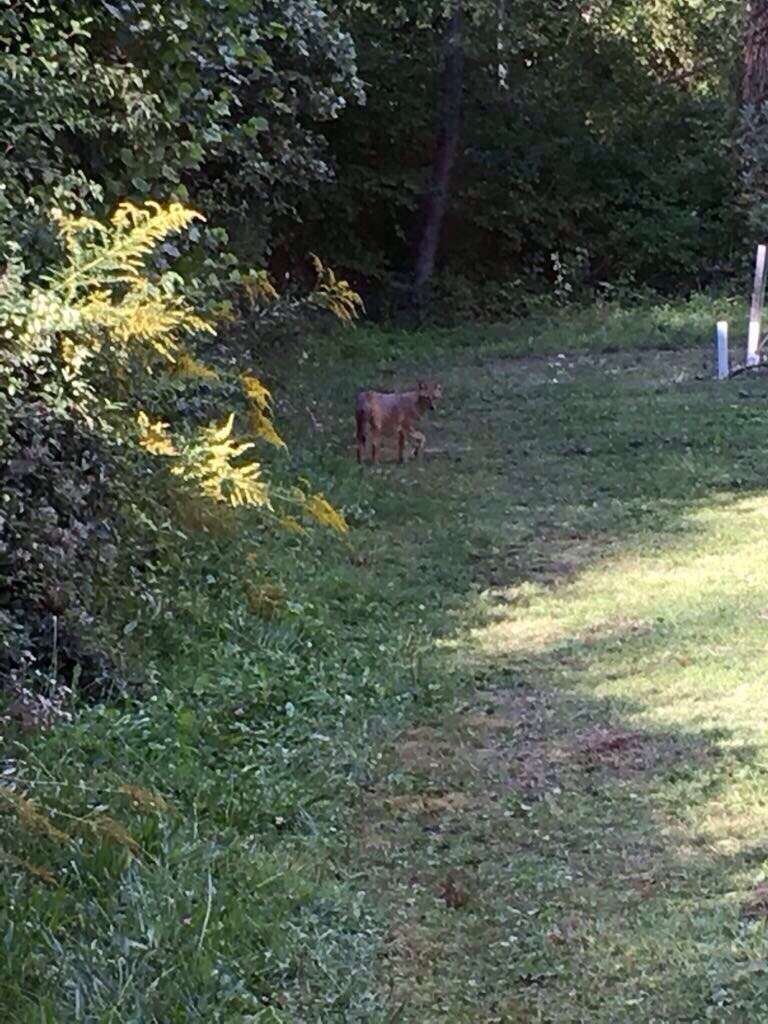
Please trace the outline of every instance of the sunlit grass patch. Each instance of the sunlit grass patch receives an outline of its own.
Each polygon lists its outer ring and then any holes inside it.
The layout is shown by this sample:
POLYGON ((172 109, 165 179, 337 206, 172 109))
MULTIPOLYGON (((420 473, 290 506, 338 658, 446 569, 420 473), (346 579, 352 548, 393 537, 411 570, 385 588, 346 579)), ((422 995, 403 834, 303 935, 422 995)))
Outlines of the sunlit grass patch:
MULTIPOLYGON (((707 1019, 715 1005, 722 1020, 746 1020, 761 1000, 759 974, 753 986, 739 959, 757 955, 754 934, 732 946, 742 904, 761 876, 768 822, 765 796, 768 648, 760 626, 767 601, 766 487, 758 432, 743 429, 753 414, 731 390, 689 383, 682 403, 674 361, 659 361, 653 387, 636 387, 637 377, 572 376, 552 395, 539 368, 531 398, 524 399, 530 379, 511 364, 493 379, 491 400, 482 370, 472 388, 461 391, 479 431, 469 464, 440 479, 482 505, 482 515, 468 516, 464 545, 471 567, 470 631, 445 638, 443 656, 486 687, 456 723, 442 722, 456 749, 428 760, 420 776, 389 774, 407 789, 396 821, 379 822, 387 841, 387 884, 400 886, 393 912, 406 935, 418 920, 419 970, 405 964, 410 944, 394 957, 409 1021, 538 1019, 562 1022, 707 1019), (440 909, 441 880, 453 865, 463 870, 470 897, 462 910, 440 909), (416 781, 425 793, 467 793, 466 808, 456 823, 412 789, 416 781), (513 987, 515 1009, 503 995, 513 987)), ((743 394, 760 402, 760 385, 749 381, 743 394)), ((462 428, 447 421, 446 433, 459 438, 462 428)))

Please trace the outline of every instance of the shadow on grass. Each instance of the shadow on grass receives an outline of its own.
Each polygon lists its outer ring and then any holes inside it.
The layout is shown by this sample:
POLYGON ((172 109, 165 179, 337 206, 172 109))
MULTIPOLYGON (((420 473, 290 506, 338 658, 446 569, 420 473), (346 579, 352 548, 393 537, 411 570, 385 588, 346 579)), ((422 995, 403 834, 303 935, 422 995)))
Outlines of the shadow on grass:
POLYGON ((764 962, 760 919, 746 922, 743 912, 768 852, 763 745, 754 738, 763 716, 756 684, 737 692, 755 673, 753 625, 763 598, 748 576, 762 573, 765 478, 761 426, 762 381, 739 388, 655 380, 597 386, 594 372, 554 391, 547 382, 515 381, 505 369, 501 379, 482 371, 472 383, 455 376, 455 405, 434 426, 429 440, 445 452, 426 466, 348 476, 369 499, 396 546, 403 580, 423 573, 443 611, 433 632, 456 640, 434 672, 477 691, 461 712, 431 716, 402 736, 365 807, 361 855, 388 908, 390 932, 382 974, 404 1021, 673 1021, 752 1019, 765 983, 759 970, 745 973, 744 962, 764 962), (541 636, 498 637, 485 652, 465 648, 468 620, 478 635, 508 622, 546 626, 541 636))
MULTIPOLYGON (((731 1004, 755 1009, 758 988, 743 985, 733 938, 749 927, 757 935, 766 912, 757 903, 752 925, 744 925, 744 909, 768 851, 768 844, 755 816, 741 806, 741 831, 716 819, 717 810, 742 803, 747 791, 734 780, 759 763, 761 750, 726 725, 701 728, 641 724, 649 703, 641 696, 597 696, 600 668, 564 669, 555 655, 523 652, 513 665, 498 656, 478 659, 473 667, 481 686, 458 712, 412 728, 402 736, 366 805, 361 856, 388 907, 390 931, 382 973, 404 1021, 597 1021, 700 1020, 731 1004)), ((615 632, 592 652, 597 664, 622 638, 615 632)), ((663 648, 661 637, 648 636, 642 643, 663 648)))

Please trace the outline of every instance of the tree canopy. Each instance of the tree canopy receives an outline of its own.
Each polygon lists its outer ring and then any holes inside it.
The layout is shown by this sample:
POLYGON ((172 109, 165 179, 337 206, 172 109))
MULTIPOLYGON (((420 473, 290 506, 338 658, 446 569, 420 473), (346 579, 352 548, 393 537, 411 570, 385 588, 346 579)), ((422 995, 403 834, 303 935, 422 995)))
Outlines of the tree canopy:
POLYGON ((437 276, 534 290, 560 283, 560 291, 630 282, 670 290, 709 283, 729 267, 743 235, 744 192, 733 155, 760 151, 762 130, 737 133, 743 83, 754 79, 761 61, 742 63, 744 32, 754 41, 761 7, 728 0, 552 0, 512 3, 507 0, 426 0, 388 4, 367 0, 294 0, 290 3, 243 0, 102 0, 97 4, 76 0, 7 0, 0 7, 0 79, 5 115, 0 132, 0 231, 45 257, 52 242, 44 215, 49 205, 106 212, 118 199, 176 199, 190 203, 229 231, 236 249, 248 262, 270 261, 275 270, 295 269, 313 250, 350 273, 369 293, 414 274, 426 233, 425 205, 434 191, 442 137, 452 151, 435 257, 437 276), (458 15, 463 19, 453 52, 456 131, 445 136, 447 30, 458 15))

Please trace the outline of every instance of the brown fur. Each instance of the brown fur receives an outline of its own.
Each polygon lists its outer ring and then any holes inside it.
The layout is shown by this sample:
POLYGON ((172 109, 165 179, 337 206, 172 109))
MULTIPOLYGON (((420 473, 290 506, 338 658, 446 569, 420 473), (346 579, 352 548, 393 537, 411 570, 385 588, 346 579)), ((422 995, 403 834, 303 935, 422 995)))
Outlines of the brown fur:
POLYGON ((357 459, 360 464, 363 460, 367 443, 370 436, 372 461, 376 462, 382 435, 398 435, 398 462, 402 463, 406 436, 414 441, 413 457, 417 457, 425 442, 425 436, 414 427, 425 411, 435 409, 435 403, 442 395, 441 384, 421 381, 415 391, 399 393, 383 393, 371 391, 361 391, 357 396, 356 408, 357 440, 357 459))

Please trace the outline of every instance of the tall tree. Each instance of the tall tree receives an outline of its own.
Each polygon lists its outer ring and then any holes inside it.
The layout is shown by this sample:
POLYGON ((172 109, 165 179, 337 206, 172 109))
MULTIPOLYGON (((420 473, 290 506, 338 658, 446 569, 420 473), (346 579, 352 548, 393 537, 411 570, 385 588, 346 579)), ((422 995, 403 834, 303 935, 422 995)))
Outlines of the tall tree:
POLYGON ((749 242, 763 241, 768 233, 768 0, 749 0, 746 5, 741 92, 742 106, 737 145, 740 160, 741 198, 746 218, 749 242))
POLYGON ((742 86, 742 99, 745 104, 758 105, 764 103, 768 95, 768 0, 752 0, 746 4, 746 14, 744 48, 744 60, 742 86))
POLYGON ((441 77, 441 97, 439 108, 438 130, 431 176, 431 185, 424 199, 424 219, 416 256, 414 283, 415 298, 419 304, 423 298, 424 291, 434 272, 441 230, 448 202, 451 174, 456 160, 461 131, 462 98, 464 82, 464 54, 462 33, 463 13, 463 0, 454 0, 452 13, 446 29, 441 77))
POLYGON ((421 281, 430 281, 442 315, 449 315, 451 304, 473 304, 488 314, 492 295, 498 296, 500 314, 529 287, 548 291, 558 276, 576 289, 634 279, 665 290, 710 280, 729 259, 737 234, 733 199, 737 182, 731 154, 721 141, 734 127, 733 68, 742 64, 744 0, 617 0, 593 3, 552 0, 462 0, 459 42, 461 92, 454 92, 454 164, 449 164, 447 39, 455 0, 338 0, 343 23, 354 37, 368 105, 350 106, 336 122, 324 127, 336 172, 334 185, 311 190, 299 201, 303 220, 286 224, 286 250, 320 252, 365 291, 369 310, 395 316, 413 292, 417 255, 421 281))

